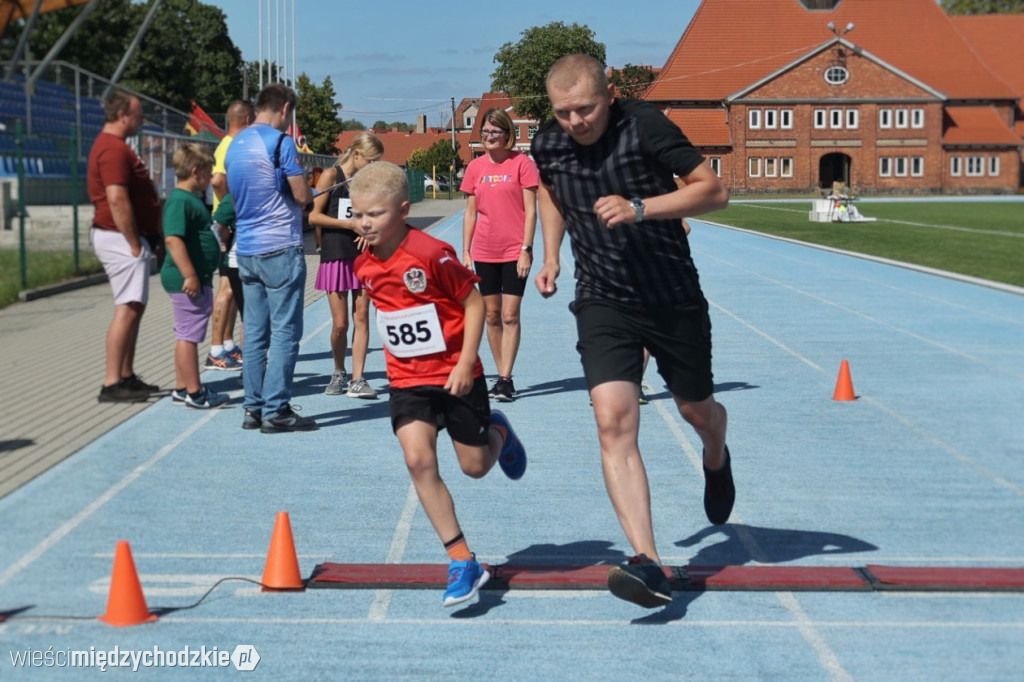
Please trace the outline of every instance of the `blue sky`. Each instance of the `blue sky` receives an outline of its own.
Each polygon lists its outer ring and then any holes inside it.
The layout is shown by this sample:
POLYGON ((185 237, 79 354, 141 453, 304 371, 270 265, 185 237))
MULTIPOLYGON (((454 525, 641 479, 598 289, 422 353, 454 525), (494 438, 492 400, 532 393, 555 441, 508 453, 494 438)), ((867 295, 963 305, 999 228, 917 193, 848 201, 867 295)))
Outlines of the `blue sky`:
POLYGON ((225 12, 230 36, 247 61, 258 60, 260 47, 259 10, 264 9, 263 58, 275 58, 278 38, 267 38, 268 15, 283 16, 280 32, 288 43, 281 42, 281 63, 292 65, 292 24, 295 29, 295 73, 307 73, 318 85, 329 74, 342 106, 341 117, 371 124, 377 120, 414 122, 417 114, 426 114, 428 126, 442 126, 450 117, 450 98, 477 97, 490 89, 490 75, 494 70, 493 56, 504 43, 518 41, 523 30, 557 21, 587 25, 606 47, 608 65, 620 67, 627 63, 663 66, 699 5, 699 0, 633 0, 627 3, 577 3, 531 0, 503 3, 388 3, 315 0, 204 0, 225 12))

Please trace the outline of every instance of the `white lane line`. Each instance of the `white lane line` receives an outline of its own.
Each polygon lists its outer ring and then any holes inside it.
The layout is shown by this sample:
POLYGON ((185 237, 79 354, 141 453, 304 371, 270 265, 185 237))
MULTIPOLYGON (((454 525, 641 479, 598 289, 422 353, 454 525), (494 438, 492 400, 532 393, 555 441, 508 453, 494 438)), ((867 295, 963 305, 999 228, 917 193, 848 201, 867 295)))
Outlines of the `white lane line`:
MULTIPOLYGON (((207 624, 232 624, 237 625, 260 624, 297 625, 337 624, 424 625, 479 628, 483 627, 538 626, 587 627, 603 626, 619 627, 632 625, 634 619, 510 619, 456 618, 390 619, 381 623, 362 618, 331 618, 327 617, 297 618, 265 617, 239 618, 208 618, 168 615, 160 617, 160 623, 207 624)), ((867 629, 928 629, 953 630, 965 628, 981 630, 1024 629, 1024 621, 1004 621, 994 622, 949 620, 937 621, 819 621, 809 620, 804 623, 798 623, 791 620, 779 621, 757 620, 699 620, 688 618, 660 623, 658 627, 677 628, 773 628, 798 629, 803 626, 836 629, 852 628, 867 629)))
POLYGON ((27 553, 0 574, 0 585, 4 584, 33 563, 62 539, 69 534, 119 493, 134 482, 214 417, 218 410, 210 410, 191 426, 124 477, 74 516, 59 527, 27 553))
MULTIPOLYGON (((973 468, 993 482, 1019 497, 1024 498, 1024 488, 1013 483, 991 469, 963 453, 927 430, 870 395, 860 394, 857 399, 873 406, 936 447, 963 463, 973 468)), ((784 351, 796 359, 806 364, 822 374, 826 374, 825 370, 796 351, 790 348, 777 339, 757 328, 738 315, 716 303, 710 302, 711 306, 784 351)), ((946 349, 968 358, 977 359, 950 349, 946 349)))
MULTIPOLYGON (((407 546, 415 513, 419 506, 419 502, 414 485, 410 483, 405 503, 394 533, 390 547, 385 558, 385 563, 392 564, 401 563, 407 546)), ((385 621, 394 591, 390 589, 380 589, 376 591, 368 612, 368 620, 375 622, 385 621)))

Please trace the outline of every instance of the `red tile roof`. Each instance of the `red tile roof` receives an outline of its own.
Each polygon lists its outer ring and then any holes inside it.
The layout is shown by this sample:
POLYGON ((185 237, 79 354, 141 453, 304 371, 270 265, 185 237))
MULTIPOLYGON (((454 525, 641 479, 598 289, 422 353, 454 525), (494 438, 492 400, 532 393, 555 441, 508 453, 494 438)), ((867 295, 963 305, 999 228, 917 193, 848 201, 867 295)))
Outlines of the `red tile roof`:
MULTIPOLYGON (((384 146, 383 159, 401 166, 405 166, 413 151, 420 149, 427 149, 440 140, 450 143, 452 138, 451 132, 434 129, 425 133, 408 133, 389 131, 373 131, 380 139, 384 146)), ((464 164, 468 164, 471 159, 469 148, 469 133, 456 133, 456 140, 459 146, 459 155, 464 164)), ((338 136, 335 145, 339 150, 345 150, 350 146, 353 140, 361 131, 342 131, 338 136)))
POLYGON ((982 145, 1021 145, 1021 138, 1008 125, 1007 121, 991 106, 947 106, 944 111, 952 121, 952 125, 944 132, 943 143, 947 145, 965 144, 982 145))
POLYGON ((681 109, 677 108, 667 111, 668 118, 680 128, 694 144, 698 144, 702 147, 727 147, 733 145, 728 124, 727 113, 724 109, 681 109))
POLYGON ((840 31, 851 22, 856 26, 844 38, 888 64, 953 99, 991 98, 1013 98, 1014 90, 988 68, 935 0, 843 0, 835 10, 808 10, 796 0, 704 0, 645 98, 650 100, 719 101, 787 65, 835 37, 827 25, 831 21, 840 31))
POLYGON ((1024 38, 1024 14, 968 15, 950 17, 953 26, 964 36, 974 49, 982 62, 1011 88, 1018 97, 1024 97, 1024 48, 1021 43, 1024 38))

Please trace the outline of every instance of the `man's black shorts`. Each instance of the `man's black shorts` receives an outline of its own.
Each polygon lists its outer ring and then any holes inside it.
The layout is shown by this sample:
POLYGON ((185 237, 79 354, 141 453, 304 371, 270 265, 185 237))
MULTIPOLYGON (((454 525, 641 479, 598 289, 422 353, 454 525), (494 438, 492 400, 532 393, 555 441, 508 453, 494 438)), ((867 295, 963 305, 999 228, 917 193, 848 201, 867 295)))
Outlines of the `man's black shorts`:
POLYGON ((392 427, 395 431, 398 420, 404 417, 435 424, 439 430, 447 428, 453 441, 472 446, 487 445, 490 419, 490 409, 485 380, 483 376, 476 379, 470 393, 461 397, 453 396, 441 386, 421 386, 401 389, 391 388, 389 402, 392 427))
POLYGON ((527 278, 519 278, 517 270, 517 261, 513 261, 497 263, 474 261, 474 269, 480 280, 478 287, 481 295, 485 296, 502 294, 523 297, 525 290, 527 278))
POLYGON ((639 385, 642 379, 643 349, 647 348, 656 361, 658 371, 673 394, 684 400, 697 402, 708 397, 714 392, 711 365, 711 324, 706 300, 702 299, 686 305, 653 309, 624 305, 598 299, 576 300, 570 307, 576 318, 578 334, 577 350, 580 354, 588 389, 609 381, 628 381, 639 385))

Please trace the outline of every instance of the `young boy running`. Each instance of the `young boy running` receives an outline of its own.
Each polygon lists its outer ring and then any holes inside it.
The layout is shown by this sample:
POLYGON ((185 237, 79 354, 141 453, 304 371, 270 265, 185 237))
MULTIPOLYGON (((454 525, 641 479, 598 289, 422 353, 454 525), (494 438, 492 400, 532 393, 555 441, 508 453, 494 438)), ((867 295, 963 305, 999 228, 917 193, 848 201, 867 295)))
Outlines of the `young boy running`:
POLYGON ((206 190, 211 181, 214 159, 212 153, 201 145, 187 144, 179 148, 172 157, 177 182, 164 207, 163 226, 168 256, 161 269, 161 283, 171 298, 177 340, 175 351, 176 388, 172 392, 173 401, 188 407, 206 409, 220 406, 228 400, 228 396, 211 391, 200 384, 197 350, 197 345, 204 340, 213 305, 212 278, 220 263, 221 253, 217 239, 211 229, 213 221, 210 213, 198 195, 206 190))
POLYGON ((451 606, 471 599, 490 576, 473 555, 458 523, 452 498, 439 473, 436 445, 438 430, 447 427, 463 473, 481 479, 498 462, 505 474, 514 481, 522 477, 527 463, 525 450, 503 414, 490 411, 482 364, 477 355, 485 318, 482 298, 475 286, 478 277, 462 265, 451 246, 407 225, 409 188, 405 172, 394 164, 379 162, 366 167, 353 177, 349 188, 354 222, 368 247, 355 261, 355 271, 377 309, 377 322, 386 353, 392 427, 400 443, 412 481, 425 512, 448 552, 450 564, 443 606, 451 606))

